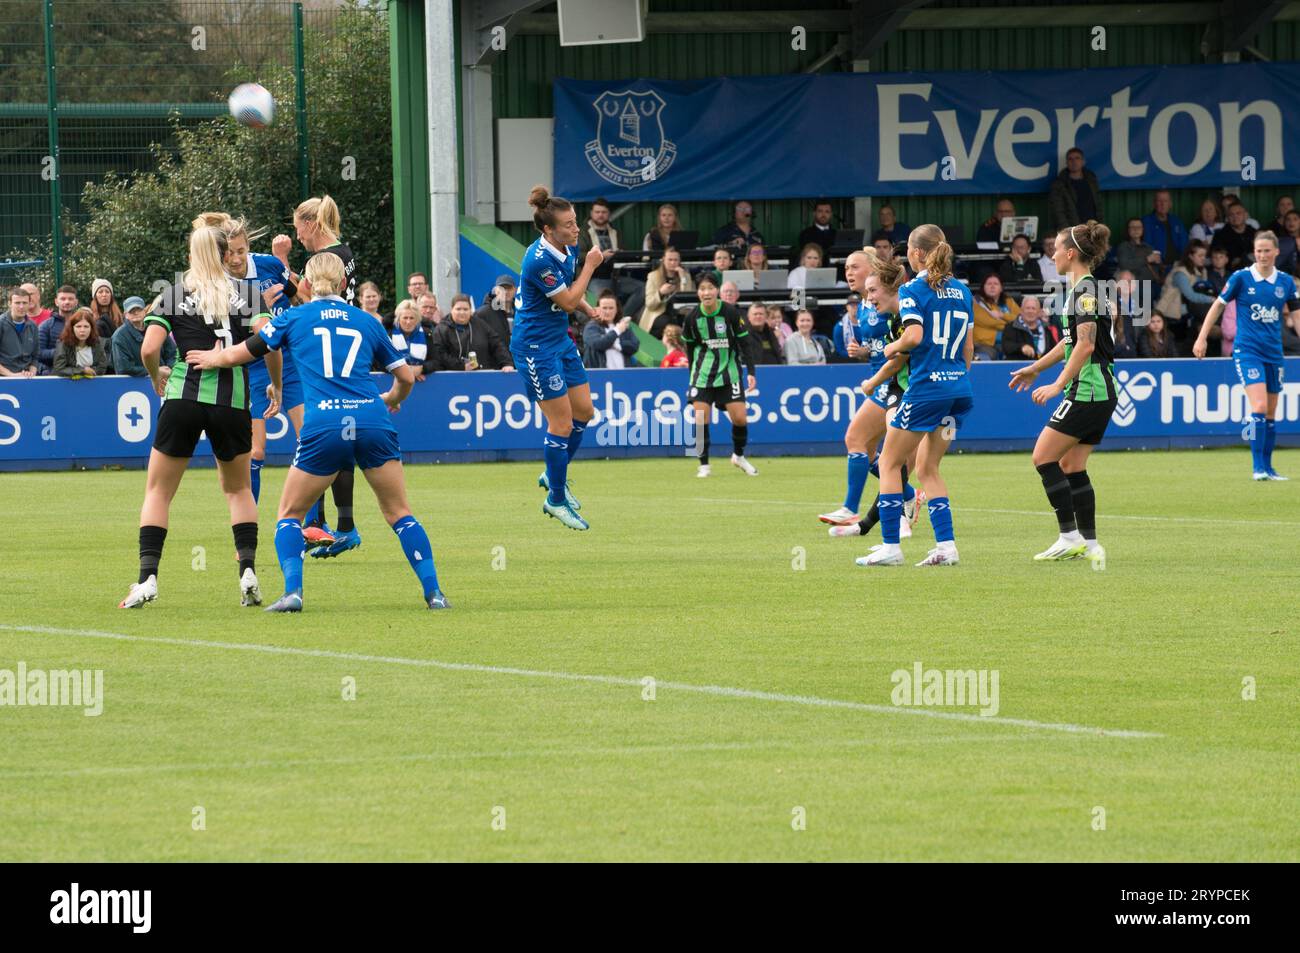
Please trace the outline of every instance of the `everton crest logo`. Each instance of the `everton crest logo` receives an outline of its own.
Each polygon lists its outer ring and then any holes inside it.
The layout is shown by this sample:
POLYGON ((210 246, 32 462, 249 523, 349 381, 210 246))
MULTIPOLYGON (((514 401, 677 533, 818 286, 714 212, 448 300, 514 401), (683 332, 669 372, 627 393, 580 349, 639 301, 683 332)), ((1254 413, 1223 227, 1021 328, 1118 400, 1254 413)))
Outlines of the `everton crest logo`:
POLYGON ((675 159, 676 145, 665 138, 661 118, 665 103, 658 93, 625 90, 620 92, 604 91, 592 104, 598 115, 596 137, 585 145, 585 156, 595 172, 610 183, 631 189, 652 182, 666 172, 675 159))

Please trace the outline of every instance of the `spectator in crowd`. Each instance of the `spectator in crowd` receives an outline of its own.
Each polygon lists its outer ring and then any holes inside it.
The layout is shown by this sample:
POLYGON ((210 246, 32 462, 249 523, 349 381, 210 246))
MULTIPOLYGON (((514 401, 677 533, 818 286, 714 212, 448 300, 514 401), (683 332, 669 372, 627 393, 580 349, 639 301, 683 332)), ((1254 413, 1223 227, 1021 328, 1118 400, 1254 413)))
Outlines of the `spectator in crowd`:
POLYGON ((1127 222, 1127 239, 1116 246, 1115 252, 1118 269, 1131 271, 1138 280, 1149 281, 1154 290, 1163 282, 1163 260, 1161 254, 1144 240, 1144 227, 1142 218, 1132 217, 1127 222))
POLYGON ((844 309, 836 319, 832 330, 833 350, 838 357, 849 360, 848 341, 845 336, 846 321, 850 329, 851 340, 856 344, 858 340, 858 308, 862 297, 856 293, 851 293, 848 297, 844 309))
POLYGON ((663 340, 666 349, 666 353, 659 366, 663 368, 675 368, 680 367, 684 368, 689 366, 689 360, 684 348, 681 329, 676 325, 670 325, 665 328, 663 340))
POLYGON ((431 292, 425 291, 415 300, 422 320, 435 326, 443 320, 443 315, 438 306, 436 295, 431 292))
POLYGON ((480 369, 514 371, 511 355, 495 332, 488 325, 472 322, 473 310, 469 295, 460 294, 453 296, 451 313, 435 327, 430 344, 435 370, 470 371, 480 369))
POLYGON ((1254 240, 1257 229, 1248 223, 1248 209, 1238 202, 1231 205, 1226 214, 1228 223, 1214 235, 1210 248, 1223 248, 1229 255, 1229 266, 1233 271, 1247 266, 1252 262, 1254 240))
POLYGON ((872 240, 872 245, 877 255, 882 261, 889 262, 895 258, 895 250, 893 242, 887 238, 881 237, 872 240))
MULTIPOLYGON (((413 368, 417 382, 422 382, 437 369, 437 363, 432 347, 432 340, 436 325, 422 318, 414 303, 407 299, 399 304, 391 321, 386 324, 393 346, 405 356, 407 364, 413 368)), ((383 370, 382 366, 371 370, 383 370)))
POLYGON ((92 378, 106 373, 108 368, 108 355, 100 339, 91 308, 81 307, 66 322, 55 353, 54 373, 59 376, 92 378))
POLYGON ((720 286, 723 280, 723 272, 735 269, 733 252, 727 247, 719 247, 714 250, 712 264, 696 272, 694 278, 697 282, 707 274, 716 284, 720 286))
POLYGON ((765 247, 761 244, 754 244, 747 249, 742 268, 749 270, 753 273, 756 287, 759 279, 759 274, 769 268, 768 258, 765 247))
POLYGON ((55 297, 56 313, 39 326, 41 372, 47 374, 52 373, 55 354, 66 322, 79 307, 77 292, 74 286, 64 284, 57 290, 55 297))
POLYGON ((611 208, 609 202, 602 196, 592 202, 586 227, 580 234, 580 261, 590 248, 599 248, 603 256, 603 263, 597 268, 588 284, 588 291, 597 294, 602 291, 614 287, 614 256, 620 249, 618 230, 610 222, 611 208))
POLYGON ((1066 165, 1053 182, 1049 192, 1049 217, 1052 233, 1058 233, 1064 229, 1093 219, 1103 222, 1104 216, 1100 188, 1095 174, 1087 168, 1084 155, 1081 149, 1074 147, 1066 153, 1066 165))
POLYGON ((808 243, 801 249, 798 267, 791 269, 787 278, 787 288, 806 288, 808 280, 807 273, 809 269, 824 268, 824 252, 821 245, 814 243, 808 243))
POLYGON ((612 290, 606 289, 600 293, 596 306, 596 315, 584 326, 582 358, 584 366, 591 368, 621 369, 634 364, 633 357, 639 349, 641 343, 631 328, 632 317, 623 315, 616 296, 612 290))
POLYGON ((872 234, 872 241, 881 238, 886 239, 895 245, 906 243, 911 231, 910 227, 897 220, 896 213, 892 205, 885 203, 880 206, 877 213, 879 226, 872 234))
POLYGON ((1137 280, 1131 271, 1119 270, 1115 276, 1116 298, 1113 311, 1112 334, 1114 355, 1116 359, 1136 358, 1136 339, 1134 327, 1134 319, 1139 307, 1137 296, 1137 280))
MULTIPOLYGON (((110 342, 112 365, 116 374, 137 377, 148 377, 148 372, 141 359, 141 348, 144 337, 144 321, 146 314, 146 305, 143 299, 137 296, 130 296, 123 303, 125 321, 114 333, 110 342)), ((167 377, 177 358, 176 347, 173 338, 169 335, 164 338, 160 359, 160 373, 167 377)))
POLYGON ((377 284, 370 281, 361 284, 357 291, 359 305, 361 309, 382 323, 386 323, 386 317, 380 311, 380 306, 382 302, 382 294, 377 284))
POLYGON ((1276 267, 1286 272, 1294 274, 1300 271, 1300 210, 1292 209, 1283 214, 1283 231, 1278 233, 1279 253, 1276 260, 1276 267))
POLYGON ((408 275, 406 287, 407 289, 407 299, 417 303, 417 310, 420 296, 429 291, 427 276, 419 272, 415 272, 408 275))
POLYGON ((1211 246, 1209 256, 1209 265, 1207 269, 1207 277, 1213 292, 1216 296, 1222 292, 1231 273, 1229 255, 1227 250, 1222 247, 1215 248, 1211 246))
POLYGON ((1275 207, 1275 215, 1274 220, 1270 222, 1266 230, 1272 231, 1276 236, 1285 233, 1285 215, 1296 207, 1293 198, 1287 194, 1278 198, 1275 207))
POLYGON ((1042 254, 1037 262, 1044 286, 1060 282, 1061 277, 1054 263, 1054 254, 1056 233, 1050 231, 1042 240, 1041 244, 1042 254))
POLYGON ((811 312, 805 309, 799 311, 796 317, 796 332, 785 340, 783 351, 786 364, 827 364, 827 356, 822 344, 813 337, 814 320, 811 312))
POLYGON ((786 342, 794 332, 785 321, 783 307, 779 304, 766 304, 768 326, 773 332, 779 345, 783 349, 786 342))
MULTIPOLYGON (((1233 206, 1237 206, 1242 204, 1239 196, 1229 193, 1222 196, 1221 202, 1224 212, 1224 217, 1225 223, 1228 219, 1228 214, 1233 206)), ((1247 211, 1245 220, 1245 224, 1254 230, 1258 231, 1260 227, 1259 221, 1250 216, 1247 211)))
POLYGON ((1170 262, 1177 260, 1182 256, 1189 240, 1188 232, 1180 217, 1172 211, 1172 199, 1170 191, 1161 189, 1155 192, 1153 198, 1153 210, 1141 219, 1144 230, 1144 238, 1151 247, 1160 254, 1163 261, 1170 262))
POLYGON ((496 280, 489 299, 474 312, 474 320, 485 324, 493 330, 509 351, 514 313, 514 302, 516 291, 515 278, 509 274, 501 274, 496 280))
POLYGON ((1056 324, 1048 320, 1039 298, 1034 295, 1025 295, 1020 304, 1020 312, 1016 319, 1003 330, 1002 351, 1006 359, 1035 361, 1051 350, 1061 340, 1061 330, 1056 324))
POLYGON ((719 296, 723 302, 734 307, 739 307, 739 299, 740 293, 735 281, 723 281, 719 288, 719 296))
POLYGON ((676 208, 673 204, 664 203, 658 207, 656 225, 646 235, 643 242, 643 250, 663 252, 671 245, 671 233, 681 229, 676 208))
POLYGON ((727 245, 737 248, 742 248, 756 244, 765 244, 763 236, 753 225, 753 208, 750 202, 742 200, 735 203, 732 222, 719 228, 713 236, 713 245, 727 245))
POLYGON ((15 287, 8 290, 8 310, 0 316, 0 377, 33 377, 40 373, 39 350, 39 330, 35 322, 28 317, 31 306, 30 293, 23 287, 15 287))
MULTIPOLYGON (((1165 316, 1165 325, 1189 356, 1202 322, 1215 298, 1205 266, 1209 248, 1203 241, 1189 240, 1185 253, 1171 271, 1162 293, 1156 303, 1155 309, 1165 316)), ((1211 329, 1211 336, 1218 337, 1218 328, 1211 329)))
POLYGON ((110 341, 113 335, 123 322, 123 313, 116 301, 113 286, 107 279, 99 278, 92 283, 92 294, 89 309, 96 326, 98 338, 103 341, 110 341))
POLYGON ((800 232, 795 247, 806 248, 810 244, 816 244, 822 249, 823 259, 828 257, 835 238, 835 230, 831 225, 833 210, 831 201, 826 198, 819 198, 813 204, 813 222, 800 232))
POLYGON ((1189 231, 1189 239, 1199 240, 1209 245, 1212 241, 1215 233, 1223 227, 1223 217, 1218 202, 1212 197, 1208 197, 1201 203, 1197 221, 1191 227, 1189 231))
POLYGON ((1011 199, 1002 196, 996 203, 993 216, 983 222, 976 233, 976 241, 982 243, 1000 243, 1001 225, 1003 219, 1016 216, 1015 207, 1011 199))
POLYGON ((973 332, 975 360, 993 360, 998 358, 998 337, 1004 328, 1019 318, 1020 308, 1009 294, 1005 293, 1000 277, 995 273, 988 273, 973 294, 974 326, 973 332))
POLYGON ((1146 326, 1138 336, 1137 345, 1137 356, 1143 358, 1171 358, 1179 356, 1176 342, 1172 333, 1167 329, 1164 317, 1158 310, 1153 312, 1146 326))
POLYGON ((28 320, 39 326, 52 315, 51 309, 42 307, 41 298, 41 291, 38 285, 29 282, 21 285, 24 290, 28 292, 28 320))
POLYGON ((784 364, 782 347, 768 323, 768 314, 766 306, 759 302, 752 302, 747 310, 748 334, 751 339, 756 364, 784 364))
POLYGON ((1004 284, 1030 283, 1041 286, 1043 279, 1038 263, 1031 258, 1031 246, 1027 236, 1018 233, 1012 240, 1008 257, 1001 262, 998 269, 999 276, 1004 284))
POLYGON ((678 323, 670 313, 668 299, 677 293, 693 291, 695 286, 689 272, 681 266, 680 252, 670 246, 664 252, 660 266, 650 273, 645 283, 645 304, 639 319, 639 327, 658 338, 662 338, 663 328, 669 323, 678 323))

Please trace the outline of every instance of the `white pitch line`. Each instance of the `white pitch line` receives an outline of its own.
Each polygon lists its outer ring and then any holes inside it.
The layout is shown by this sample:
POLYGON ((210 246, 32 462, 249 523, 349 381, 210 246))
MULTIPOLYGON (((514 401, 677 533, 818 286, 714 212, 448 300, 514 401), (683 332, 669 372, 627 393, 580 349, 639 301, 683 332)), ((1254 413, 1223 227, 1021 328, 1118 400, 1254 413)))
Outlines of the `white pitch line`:
MULTIPOLYGON (((1300 522, 1268 520, 1237 520, 1231 519, 1112 514, 1098 513, 1096 519, 1146 521, 1203 524, 1220 524, 1254 526, 1300 527, 1300 522)), ((802 501, 728 498, 695 498, 679 498, 676 502, 728 503, 750 505, 775 505, 807 507, 811 511, 816 505, 806 500, 802 501)), ((1048 506, 1040 510, 1023 510, 968 507, 958 504, 954 509, 959 512, 1033 516, 1052 516, 1052 511, 1048 506)))
MULTIPOLYGON (((37 633, 144 643, 194 647, 431 668, 453 671, 582 682, 641 688, 641 678, 574 673, 423 659, 383 656, 284 646, 141 636, 100 631, 0 624, 0 631, 37 633)), ((1065 723, 1051 723, 1032 720, 933 710, 928 708, 899 707, 713 685, 702 685, 656 680, 656 689, 815 707, 843 709, 881 714, 918 716, 947 720, 1018 727, 1027 729, 1133 738, 1160 738, 1161 734, 1134 730, 1102 728, 1065 723)))

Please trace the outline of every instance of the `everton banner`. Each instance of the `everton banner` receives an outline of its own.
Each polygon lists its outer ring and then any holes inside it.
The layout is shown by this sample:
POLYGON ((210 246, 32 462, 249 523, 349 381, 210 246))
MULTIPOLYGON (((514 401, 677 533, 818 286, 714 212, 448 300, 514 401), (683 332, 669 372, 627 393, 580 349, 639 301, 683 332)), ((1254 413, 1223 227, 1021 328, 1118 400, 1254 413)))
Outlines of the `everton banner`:
POLYGON ((1081 148, 1104 189, 1273 184, 1300 182, 1300 153, 1284 146, 1300 135, 1300 63, 1036 71, 831 74, 725 78, 696 81, 554 81, 554 163, 556 193, 576 200, 701 200, 872 195, 1046 192, 1072 146, 1081 148))
MULTIPOLYGON (((88 382, 58 378, 0 379, 0 471, 147 463, 160 404, 143 378, 105 377, 88 382)), ((393 420, 408 462, 540 458, 545 421, 538 407, 529 401, 517 374, 497 372, 439 372, 419 384, 393 420)), ((1115 365, 1120 397, 1102 448, 1240 445, 1250 421, 1249 405, 1230 359, 1123 360, 1115 365)), ((841 364, 818 367, 761 366, 755 391, 747 395, 750 445, 755 456, 797 453, 842 454, 844 430, 862 402, 862 365, 841 364)), ((588 427, 582 453, 589 457, 691 456, 697 437, 684 401, 687 376, 685 369, 592 370, 591 387, 596 414, 588 427)), ((1030 449, 1054 406, 1040 407, 1006 387, 1011 370, 1021 363, 1004 361, 976 363, 971 370, 976 404, 956 439, 955 450, 1030 449)), ((1279 444, 1300 445, 1300 359, 1288 358, 1278 412, 1279 444)), ((297 440, 283 413, 267 423, 269 460, 285 464, 294 452, 297 440)), ((203 440, 194 460, 211 464, 210 446, 203 440)), ((714 411, 714 423, 723 432, 730 425, 714 411)), ((717 432, 713 440, 721 446, 727 433, 717 432)))

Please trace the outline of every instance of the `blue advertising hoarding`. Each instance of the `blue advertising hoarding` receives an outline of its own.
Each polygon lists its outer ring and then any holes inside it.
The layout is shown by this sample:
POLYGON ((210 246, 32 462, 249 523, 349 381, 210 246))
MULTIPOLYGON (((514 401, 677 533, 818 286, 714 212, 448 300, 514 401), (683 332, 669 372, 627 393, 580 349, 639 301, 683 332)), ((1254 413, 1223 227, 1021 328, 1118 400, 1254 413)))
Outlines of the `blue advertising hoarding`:
POLYGON ((1300 155, 1284 146, 1300 135, 1300 63, 1237 64, 1073 70, 913 72, 724 77, 697 81, 585 81, 557 78, 553 83, 555 192, 575 201, 605 196, 614 201, 785 198, 831 196, 1045 192, 1064 164, 1065 151, 1077 144, 1104 189, 1175 188, 1193 186, 1293 183, 1300 180, 1300 155))
MULTIPOLYGON (((110 464, 143 466, 148 458, 160 403, 144 379, 107 377, 94 380, 44 378, 0 380, 0 470, 53 469, 110 464)), ((540 458, 544 423, 539 409, 529 402, 515 372, 439 372, 420 383, 394 419, 408 461, 459 461, 540 458)), ((1249 416, 1245 396, 1230 359, 1122 360, 1115 367, 1122 394, 1102 448, 1230 445, 1240 443, 1249 416)), ((863 398, 857 386, 863 378, 861 366, 842 364, 817 367, 762 366, 758 370, 758 389, 748 397, 751 455, 842 454, 844 429, 863 398)), ((627 369, 590 371, 596 417, 587 429, 582 456, 689 456, 695 444, 694 426, 682 416, 685 369, 627 369)), ((1017 450, 1030 448, 1052 408, 1033 406, 1027 393, 1011 393, 1006 384, 1018 362, 981 362, 971 369, 977 404, 956 439, 955 450, 1017 450)), ((1300 445, 1300 359, 1287 359, 1279 413, 1279 445, 1300 445)), ((288 462, 296 441, 283 414, 268 423, 268 455, 273 463, 288 462)), ((729 425, 715 414, 715 442, 725 446, 729 425)), ((211 461, 206 442, 200 448, 201 463, 211 461)))

